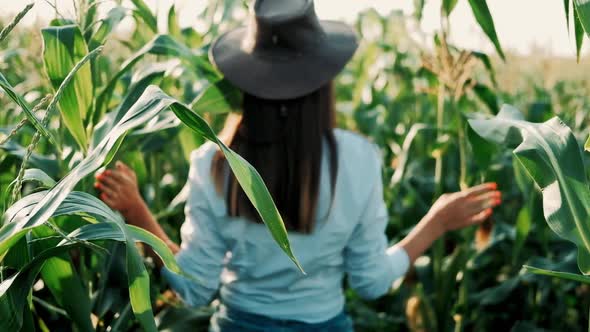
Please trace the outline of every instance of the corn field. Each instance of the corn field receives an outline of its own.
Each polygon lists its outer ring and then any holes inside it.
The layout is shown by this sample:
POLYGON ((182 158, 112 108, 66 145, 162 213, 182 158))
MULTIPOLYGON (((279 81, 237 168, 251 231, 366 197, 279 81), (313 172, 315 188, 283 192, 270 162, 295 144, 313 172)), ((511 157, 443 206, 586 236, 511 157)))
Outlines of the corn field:
MULTIPOLYGON (((205 28, 180 27, 174 5, 168 10, 165 28, 144 0, 118 1, 105 12, 101 1, 79 0, 75 17, 58 16, 48 24, 29 26, 18 25, 34 5, 25 5, 17 17, 0 15, 0 284, 0 331, 206 331, 215 304, 202 308, 186 307, 167 287, 153 261, 142 254, 147 244, 155 251, 170 270, 182 273, 167 245, 150 233, 125 223, 122 217, 100 201, 93 186, 95 174, 120 159, 135 169, 142 194, 161 226, 178 243, 191 152, 208 140, 218 144, 249 198, 255 205, 285 258, 298 265, 281 218, 257 171, 216 137, 228 113, 239 109, 241 94, 218 73, 207 57, 209 43, 223 31, 242 24, 235 18, 248 9, 246 1, 210 1, 198 18, 205 28), (116 32, 125 19, 134 22, 128 35, 116 32)), ((507 89, 503 82, 517 80, 501 69, 514 58, 504 52, 485 1, 468 0, 483 35, 496 47, 493 54, 462 49, 450 43, 451 14, 458 0, 442 0, 443 25, 428 43, 414 39, 408 30, 409 24, 420 19, 425 0, 420 0, 414 18, 395 12, 384 16, 371 9, 361 13, 354 24, 362 44, 336 83, 338 126, 365 135, 380 147, 383 158, 384 193, 390 217, 386 233, 392 244, 400 240, 422 218, 439 195, 489 181, 497 182, 505 201, 482 226, 449 234, 437 243, 386 296, 374 301, 364 301, 348 288, 346 310, 352 315, 356 331, 583 331, 589 330, 590 288, 590 190, 586 166, 590 144, 590 85, 588 81, 563 79, 548 85, 532 79, 507 89)), ((590 3, 584 0, 564 1, 564 13, 573 23, 578 55, 590 25, 590 3)))

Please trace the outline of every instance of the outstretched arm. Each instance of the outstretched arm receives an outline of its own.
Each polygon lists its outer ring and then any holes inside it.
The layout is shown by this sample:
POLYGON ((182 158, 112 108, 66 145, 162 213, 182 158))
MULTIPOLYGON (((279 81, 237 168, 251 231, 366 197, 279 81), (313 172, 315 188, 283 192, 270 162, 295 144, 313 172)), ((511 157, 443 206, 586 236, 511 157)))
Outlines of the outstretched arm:
POLYGON ((419 257, 440 237, 446 232, 459 229, 480 223, 487 219, 492 213, 492 208, 498 206, 501 202, 501 194, 497 189, 496 183, 485 183, 460 192, 442 195, 435 203, 427 214, 404 239, 397 244, 405 250, 409 257, 412 263, 419 257))

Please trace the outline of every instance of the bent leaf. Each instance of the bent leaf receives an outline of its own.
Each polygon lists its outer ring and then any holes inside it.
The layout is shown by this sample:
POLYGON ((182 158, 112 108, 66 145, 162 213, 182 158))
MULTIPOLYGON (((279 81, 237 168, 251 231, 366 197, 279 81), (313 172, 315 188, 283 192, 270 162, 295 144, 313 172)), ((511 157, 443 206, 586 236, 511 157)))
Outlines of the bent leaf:
MULTIPOLYGON (((204 120, 186 106, 167 95, 155 86, 149 86, 137 101, 112 128, 106 136, 76 167, 50 190, 41 194, 33 199, 28 196, 22 199, 9 209, 4 217, 7 222, 0 230, 0 258, 4 255, 8 249, 30 230, 43 224, 56 213, 79 181, 97 170, 104 162, 121 137, 129 131, 147 122, 163 111, 170 108, 185 123, 204 137, 218 144, 225 155, 240 184, 260 214, 271 234, 280 247, 293 261, 301 269, 299 264, 291 250, 284 224, 268 190, 257 171, 246 161, 222 143, 204 120), (25 212, 25 206, 30 210, 25 212)), ((149 278, 137 251, 134 246, 127 245, 127 264, 132 308, 145 330, 155 330, 149 294, 149 278)), ((118 222, 128 243, 133 242, 134 236, 122 223, 118 222)))
POLYGON ((51 134, 41 123, 36 117, 28 105, 25 101, 14 89, 10 84, 2 73, 0 73, 0 86, 13 101, 19 105, 24 112, 26 116, 28 121, 33 124, 35 128, 53 144, 57 142, 56 141, 51 134))
POLYGON ((575 137, 569 128, 562 123, 557 117, 543 123, 531 123, 523 120, 522 114, 512 106, 504 105, 499 114, 494 118, 487 120, 468 120, 471 127, 482 137, 490 141, 500 144, 505 144, 514 149, 514 155, 535 182, 542 189, 544 215, 550 228, 560 236, 576 244, 578 248, 578 266, 583 274, 590 274, 590 226, 588 222, 590 214, 590 194, 580 147, 575 137))

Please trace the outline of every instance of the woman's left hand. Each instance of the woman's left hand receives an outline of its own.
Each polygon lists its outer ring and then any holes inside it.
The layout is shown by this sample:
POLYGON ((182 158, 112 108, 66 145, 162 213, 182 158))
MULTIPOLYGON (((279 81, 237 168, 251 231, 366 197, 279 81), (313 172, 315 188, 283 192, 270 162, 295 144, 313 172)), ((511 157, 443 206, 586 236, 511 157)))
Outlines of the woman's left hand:
POLYGON ((103 172, 96 175, 96 179, 95 188, 101 191, 100 198, 110 207, 115 210, 119 211, 122 215, 126 217, 131 214, 133 210, 138 208, 144 203, 139 191, 135 172, 121 161, 117 161, 114 169, 108 169, 103 172))
MULTIPOLYGON (((177 253, 180 249, 178 245, 171 241, 152 214, 142 198, 138 188, 137 178, 135 172, 122 162, 117 161, 114 169, 108 169, 101 173, 96 175, 96 180, 95 187, 102 192, 100 197, 109 207, 120 212, 129 224, 142 228, 153 234, 165 242, 173 253, 177 253)), ((151 249, 147 253, 154 258, 160 267, 162 264, 159 257, 151 249)))

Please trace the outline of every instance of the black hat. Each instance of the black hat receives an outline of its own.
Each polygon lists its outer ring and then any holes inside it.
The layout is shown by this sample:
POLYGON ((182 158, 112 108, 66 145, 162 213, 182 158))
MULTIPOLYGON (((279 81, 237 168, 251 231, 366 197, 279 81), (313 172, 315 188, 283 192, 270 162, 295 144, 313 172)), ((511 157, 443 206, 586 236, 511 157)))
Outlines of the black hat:
POLYGON ((230 82, 247 93, 265 99, 280 100, 297 98, 313 92, 329 82, 340 72, 353 55, 357 47, 356 35, 350 26, 341 22, 318 20, 312 0, 255 0, 250 17, 249 25, 228 32, 218 37, 211 46, 209 55, 211 60, 230 82))

